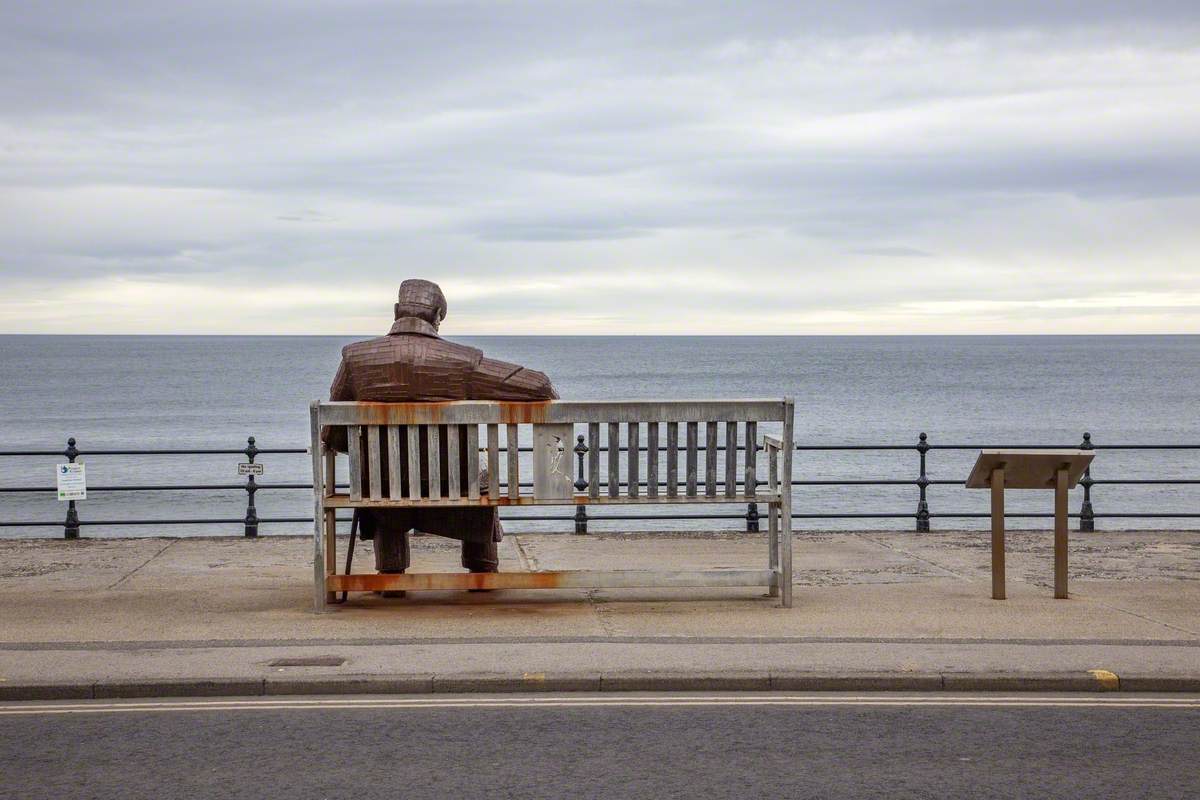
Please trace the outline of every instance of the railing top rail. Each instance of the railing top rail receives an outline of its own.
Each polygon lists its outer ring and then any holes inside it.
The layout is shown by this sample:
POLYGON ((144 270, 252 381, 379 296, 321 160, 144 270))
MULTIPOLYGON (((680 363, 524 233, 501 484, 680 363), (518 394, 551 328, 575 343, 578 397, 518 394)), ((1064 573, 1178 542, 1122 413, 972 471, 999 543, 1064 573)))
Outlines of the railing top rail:
MULTIPOLYGON (((246 448, 171 448, 111 449, 107 448, 85 449, 76 450, 76 456, 90 455, 246 455, 246 448)), ((53 450, 0 450, 0 457, 31 456, 64 456, 63 449, 53 450)), ((260 448, 255 451, 255 455, 268 454, 304 454, 309 452, 308 448, 260 448)))
POLYGON ((616 423, 712 421, 721 422, 766 421, 783 422, 789 412, 790 398, 771 399, 699 400, 641 400, 508 402, 504 401, 462 401, 415 403, 333 402, 313 401, 320 425, 487 424, 550 423, 616 423))

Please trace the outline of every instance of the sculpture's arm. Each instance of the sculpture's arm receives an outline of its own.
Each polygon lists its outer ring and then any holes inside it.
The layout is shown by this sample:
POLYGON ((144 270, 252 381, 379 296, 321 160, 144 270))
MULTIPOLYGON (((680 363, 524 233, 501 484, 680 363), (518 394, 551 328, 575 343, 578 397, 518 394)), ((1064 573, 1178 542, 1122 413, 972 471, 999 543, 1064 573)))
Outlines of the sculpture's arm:
POLYGON ((559 396, 549 379, 544 373, 509 363, 484 357, 475 368, 471 378, 470 399, 486 400, 532 401, 558 399, 559 396))
POLYGON ((355 399, 347 365, 344 357, 343 357, 330 388, 330 401, 351 401, 355 399))
MULTIPOLYGON (((343 356, 330 389, 330 401, 351 401, 355 399, 345 359, 343 356)), ((326 427, 322 432, 322 439, 328 448, 342 452, 347 452, 348 446, 344 427, 332 428, 326 427)))

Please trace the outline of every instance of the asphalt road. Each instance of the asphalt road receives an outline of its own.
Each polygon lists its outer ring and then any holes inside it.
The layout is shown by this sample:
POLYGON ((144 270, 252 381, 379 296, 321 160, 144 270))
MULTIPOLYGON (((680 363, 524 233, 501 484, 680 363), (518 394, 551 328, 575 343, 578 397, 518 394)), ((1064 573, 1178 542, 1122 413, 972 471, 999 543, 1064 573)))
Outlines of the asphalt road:
POLYGON ((1181 798, 1200 796, 1200 697, 1129 695, 727 695, 596 695, 361 697, 186 701, 159 700, 0 704, 0 796, 19 798, 390 798, 646 798, 1035 797, 1041 800, 1072 797, 1181 798))

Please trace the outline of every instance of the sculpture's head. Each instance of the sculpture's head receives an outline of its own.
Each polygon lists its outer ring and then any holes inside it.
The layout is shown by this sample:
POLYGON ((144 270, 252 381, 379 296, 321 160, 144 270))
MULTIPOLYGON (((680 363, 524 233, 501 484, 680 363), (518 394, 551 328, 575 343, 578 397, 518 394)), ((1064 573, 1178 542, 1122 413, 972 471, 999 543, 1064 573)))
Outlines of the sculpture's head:
POLYGON ((447 314, 447 301, 439 286, 435 283, 421 279, 408 279, 401 284, 398 294, 398 302, 394 305, 395 319, 415 317, 430 323, 436 329, 447 314))

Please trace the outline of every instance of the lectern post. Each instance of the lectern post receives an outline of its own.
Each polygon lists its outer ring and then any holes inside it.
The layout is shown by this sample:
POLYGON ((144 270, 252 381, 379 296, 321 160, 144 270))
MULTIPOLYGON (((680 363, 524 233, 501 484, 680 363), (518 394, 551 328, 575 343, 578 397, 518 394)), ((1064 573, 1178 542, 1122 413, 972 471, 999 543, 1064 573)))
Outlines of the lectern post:
POLYGON ((1005 560, 1005 506, 1004 493, 1006 489, 1053 489, 1055 514, 1054 535, 1054 596, 1058 599, 1068 598, 1068 526, 1068 491, 1079 479, 1094 457, 1094 451, 1070 450, 1037 450, 1013 451, 983 450, 980 455, 966 484, 967 488, 990 488, 991 495, 992 597, 998 600, 1006 599, 1005 560))
POLYGON ((1006 598, 1005 557, 1004 481, 1004 467, 1002 465, 992 470, 991 477, 991 518, 992 580, 992 599, 1002 600, 1006 598))
POLYGON ((1056 599, 1067 599, 1068 595, 1068 469, 1060 468, 1056 471, 1055 488, 1055 527, 1054 550, 1054 583, 1056 599))

